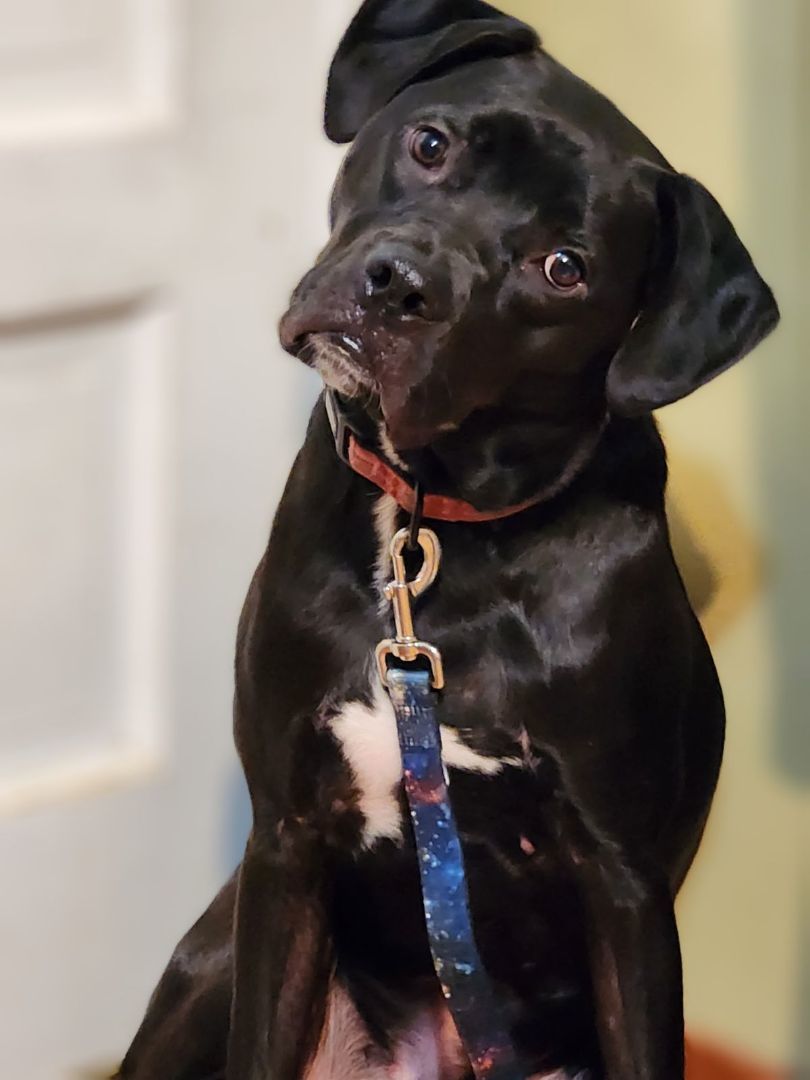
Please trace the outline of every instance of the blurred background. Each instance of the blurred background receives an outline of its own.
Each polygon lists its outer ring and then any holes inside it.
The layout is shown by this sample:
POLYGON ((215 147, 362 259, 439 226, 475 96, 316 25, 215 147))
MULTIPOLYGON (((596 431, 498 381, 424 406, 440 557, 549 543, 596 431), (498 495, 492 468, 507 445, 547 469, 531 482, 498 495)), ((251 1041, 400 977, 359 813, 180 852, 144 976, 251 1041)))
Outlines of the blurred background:
MULTIPOLYGON (((318 385, 280 350, 274 330, 288 293, 326 236, 326 197, 340 155, 319 133, 327 61, 356 4, 345 0, 0 0, 0 817, 0 1076, 5 1080, 75 1080, 118 1062, 173 946, 237 863, 247 827, 246 799, 231 743, 232 652, 239 609, 318 385)), ((804 0, 679 0, 678 5, 636 0, 509 0, 501 6, 538 25, 551 52, 610 95, 677 166, 707 183, 728 211, 781 301, 785 320, 777 335, 735 371, 661 415, 672 461, 671 505, 681 562, 714 649, 727 697, 730 730, 724 774, 706 842, 680 902, 689 1025, 694 1036, 774 1075, 810 1074, 810 693, 807 654, 810 577, 801 557, 810 547, 808 389, 810 222, 806 207, 810 154, 810 4, 804 0)))

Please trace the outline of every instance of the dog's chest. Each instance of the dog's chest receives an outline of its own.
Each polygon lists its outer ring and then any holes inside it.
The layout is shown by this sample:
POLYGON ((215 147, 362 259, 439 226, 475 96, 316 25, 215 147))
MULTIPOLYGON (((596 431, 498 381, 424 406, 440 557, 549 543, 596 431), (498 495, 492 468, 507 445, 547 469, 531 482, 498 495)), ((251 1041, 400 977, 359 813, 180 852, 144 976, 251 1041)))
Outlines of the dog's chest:
MULTIPOLYGON (((362 844, 368 848, 384 838, 398 842, 402 839, 403 821, 401 795, 402 766, 395 714, 387 692, 374 674, 364 699, 346 700, 329 717, 328 726, 351 776, 357 806, 363 817, 362 844)), ((446 769, 493 778, 512 768, 520 768, 522 763, 517 755, 498 755, 471 747, 456 728, 443 725, 441 729, 443 759, 446 769)), ((388 553, 391 542, 399 526, 398 508, 391 496, 381 496, 376 505, 374 515, 377 549, 374 583, 383 612, 387 606, 382 590, 392 574, 388 553)))
MULTIPOLYGON (((385 839, 401 842, 403 825, 402 806, 400 794, 402 769, 396 719, 390 700, 382 685, 375 678, 369 702, 355 700, 344 703, 329 719, 328 726, 351 776, 357 807, 363 817, 362 842, 368 848, 385 839)), ((442 754, 446 768, 493 779, 509 769, 522 768, 520 758, 490 755, 471 748, 455 728, 441 726, 442 754)))

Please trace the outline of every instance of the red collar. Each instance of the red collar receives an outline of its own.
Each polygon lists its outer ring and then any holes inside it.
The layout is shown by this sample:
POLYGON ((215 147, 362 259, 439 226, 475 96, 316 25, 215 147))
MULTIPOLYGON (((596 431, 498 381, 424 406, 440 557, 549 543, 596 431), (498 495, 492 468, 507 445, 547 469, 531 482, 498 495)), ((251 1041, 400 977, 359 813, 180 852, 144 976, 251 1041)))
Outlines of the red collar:
MULTIPOLYGON (((409 482, 375 452, 363 446, 349 426, 340 398, 334 390, 326 389, 324 401, 338 456, 358 474, 392 497, 403 510, 410 514, 415 512, 417 501, 417 492, 409 482)), ((424 494, 423 499, 422 518, 451 522, 484 523, 505 519, 533 507, 543 500, 543 494, 520 503, 494 511, 481 511, 466 501, 446 496, 424 494)))
MULTIPOLYGON (((347 462, 353 470, 393 498, 402 509, 412 514, 416 506, 415 488, 374 452, 362 446, 352 433, 348 437, 347 462)), ((528 509, 540 502, 539 498, 530 499, 516 505, 493 511, 480 511, 464 500, 433 494, 424 494, 423 518, 451 522, 483 523, 504 519, 528 509)))

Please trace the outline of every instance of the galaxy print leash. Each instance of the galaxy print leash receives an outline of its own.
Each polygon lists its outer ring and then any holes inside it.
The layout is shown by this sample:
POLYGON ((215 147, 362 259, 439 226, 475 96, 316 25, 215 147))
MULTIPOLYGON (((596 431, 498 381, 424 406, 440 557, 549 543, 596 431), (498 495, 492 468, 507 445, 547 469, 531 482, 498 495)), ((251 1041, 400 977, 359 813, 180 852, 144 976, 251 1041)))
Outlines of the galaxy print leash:
POLYGON ((441 735, 436 710, 436 691, 445 686, 441 658, 436 648, 415 638, 409 602, 423 593, 436 580, 441 554, 438 539, 430 530, 420 530, 417 538, 425 559, 418 578, 408 582, 403 555, 412 534, 404 529, 392 541, 391 551, 395 579, 386 589, 386 597, 394 604, 397 638, 382 642, 376 651, 380 674, 390 696, 396 719, 402 761, 404 785, 416 848, 427 934, 436 974, 477 1080, 525 1080, 526 1071, 521 1068, 506 1023, 478 951, 474 937, 462 847, 450 798, 447 774, 442 757, 441 735), (421 658, 428 661, 431 671, 413 665, 421 658))
POLYGON ((442 759, 440 733, 428 671, 391 667, 386 680, 396 717, 403 768, 404 783, 417 852, 426 925, 434 968, 477 1080, 524 1080, 526 1074, 519 1068, 513 1047, 475 943, 468 897, 463 854, 451 803, 442 759))

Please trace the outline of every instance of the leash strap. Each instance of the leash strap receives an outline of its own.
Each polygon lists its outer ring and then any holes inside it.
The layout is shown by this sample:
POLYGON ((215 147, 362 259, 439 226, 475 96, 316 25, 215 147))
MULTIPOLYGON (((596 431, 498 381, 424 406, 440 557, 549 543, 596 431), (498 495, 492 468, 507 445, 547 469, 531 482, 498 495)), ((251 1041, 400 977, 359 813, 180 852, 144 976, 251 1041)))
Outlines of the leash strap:
POLYGON ((416 846, 427 932, 435 970, 477 1080, 523 1080, 526 1074, 519 1069, 515 1052, 475 942, 470 911, 462 848, 449 794, 447 777, 442 758, 441 739, 429 672, 412 668, 390 667, 387 673, 387 685, 396 717, 403 768, 404 784, 416 846))

